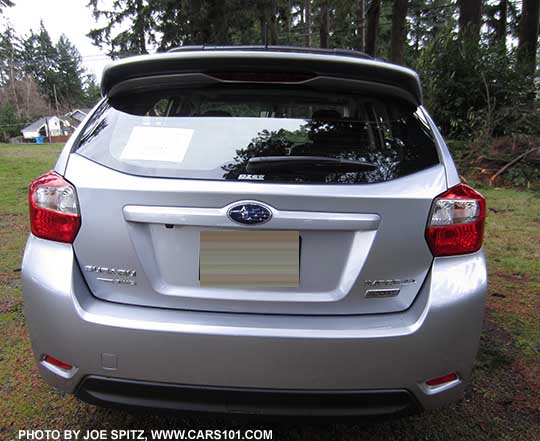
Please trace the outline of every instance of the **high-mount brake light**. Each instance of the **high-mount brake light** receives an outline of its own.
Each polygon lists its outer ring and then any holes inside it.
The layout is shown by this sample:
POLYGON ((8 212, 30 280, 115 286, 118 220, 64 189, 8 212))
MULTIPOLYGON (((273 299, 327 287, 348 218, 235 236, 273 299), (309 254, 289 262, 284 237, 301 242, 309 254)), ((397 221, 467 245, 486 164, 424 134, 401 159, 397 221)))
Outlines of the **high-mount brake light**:
POLYGON ((207 74, 214 78, 225 81, 240 82, 272 83, 299 83, 313 78, 316 76, 310 73, 296 72, 212 72, 207 74))
POLYGON ((41 238, 60 242, 69 243, 73 242, 79 230, 81 222, 76 192, 74 187, 56 172, 52 171, 35 179, 31 184, 29 188, 29 203, 31 230, 34 235, 41 238))
POLYGON ((426 239, 434 256, 448 256, 472 253, 478 251, 482 246, 486 209, 484 197, 470 186, 463 184, 458 184, 436 198, 433 203, 426 232, 426 239))

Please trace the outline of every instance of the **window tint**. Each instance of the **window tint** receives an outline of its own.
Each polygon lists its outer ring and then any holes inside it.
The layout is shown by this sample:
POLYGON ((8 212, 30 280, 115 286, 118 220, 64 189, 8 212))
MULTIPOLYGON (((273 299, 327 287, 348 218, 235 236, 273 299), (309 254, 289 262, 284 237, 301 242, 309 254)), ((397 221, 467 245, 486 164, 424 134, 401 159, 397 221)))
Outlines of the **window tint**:
POLYGON ((395 98, 345 94, 284 87, 215 87, 172 91, 159 94, 125 96, 104 102, 86 126, 77 146, 77 153, 111 168, 136 175, 195 179, 230 180, 256 180, 260 182, 352 184, 381 182, 407 175, 437 164, 438 157, 432 133, 417 108, 395 98))

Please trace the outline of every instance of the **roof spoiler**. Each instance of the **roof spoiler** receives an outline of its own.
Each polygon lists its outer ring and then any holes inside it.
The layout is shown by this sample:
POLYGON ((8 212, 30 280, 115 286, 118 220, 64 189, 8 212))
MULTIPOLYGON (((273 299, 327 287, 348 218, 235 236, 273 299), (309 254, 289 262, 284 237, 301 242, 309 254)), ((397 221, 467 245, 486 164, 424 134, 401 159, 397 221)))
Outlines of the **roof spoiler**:
POLYGON ((377 86, 386 85, 402 91, 409 96, 409 100, 418 105, 422 105, 422 92, 418 75, 413 70, 400 66, 376 60, 359 52, 336 49, 299 48, 284 46, 244 46, 226 47, 204 46, 189 46, 174 49, 167 53, 137 56, 120 60, 108 65, 103 72, 101 87, 103 96, 110 96, 120 89, 127 90, 126 85, 150 81, 155 84, 166 85, 170 79, 187 74, 191 75, 198 74, 209 76, 217 72, 254 73, 273 73, 286 72, 292 74, 311 74, 315 77, 335 78, 360 81, 366 84, 372 83, 377 86))

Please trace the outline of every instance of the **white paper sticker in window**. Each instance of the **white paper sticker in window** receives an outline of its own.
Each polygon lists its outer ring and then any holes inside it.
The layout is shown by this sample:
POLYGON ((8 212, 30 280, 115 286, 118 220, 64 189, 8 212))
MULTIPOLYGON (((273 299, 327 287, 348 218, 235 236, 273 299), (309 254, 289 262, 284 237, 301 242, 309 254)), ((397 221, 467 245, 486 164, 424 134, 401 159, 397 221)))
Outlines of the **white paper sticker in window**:
POLYGON ((159 161, 181 163, 183 160, 191 141, 194 130, 182 128, 148 127, 139 127, 133 128, 127 143, 120 156, 121 160, 159 161))

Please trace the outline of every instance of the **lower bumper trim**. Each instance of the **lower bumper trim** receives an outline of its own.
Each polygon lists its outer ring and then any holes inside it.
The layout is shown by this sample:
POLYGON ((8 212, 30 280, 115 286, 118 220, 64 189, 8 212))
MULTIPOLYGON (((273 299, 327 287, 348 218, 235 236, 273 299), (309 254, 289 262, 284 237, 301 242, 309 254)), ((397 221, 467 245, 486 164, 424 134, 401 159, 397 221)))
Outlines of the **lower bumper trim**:
POLYGON ((198 386, 147 382, 96 376, 88 376, 83 379, 76 390, 76 394, 79 399, 95 405, 136 409, 151 409, 165 411, 222 414, 237 414, 269 416, 343 417, 356 416, 406 414, 418 412, 420 408, 415 398, 409 391, 400 389, 380 390, 310 390, 231 388, 208 386, 198 386))

